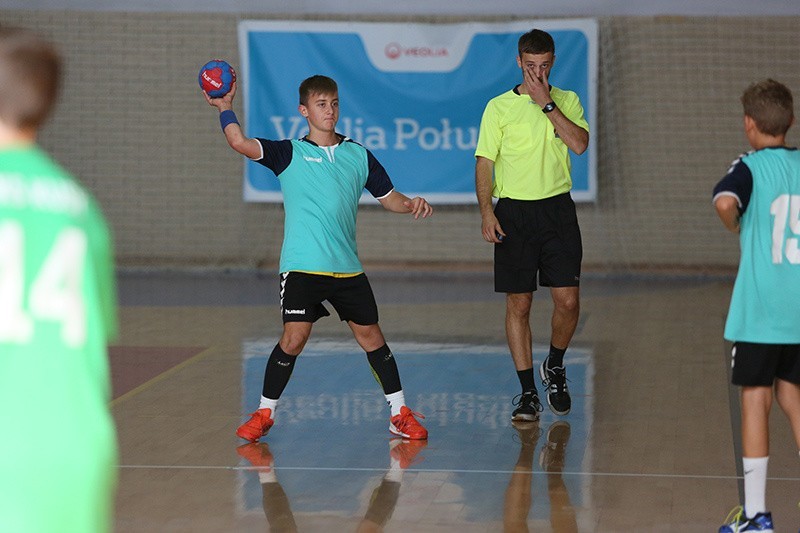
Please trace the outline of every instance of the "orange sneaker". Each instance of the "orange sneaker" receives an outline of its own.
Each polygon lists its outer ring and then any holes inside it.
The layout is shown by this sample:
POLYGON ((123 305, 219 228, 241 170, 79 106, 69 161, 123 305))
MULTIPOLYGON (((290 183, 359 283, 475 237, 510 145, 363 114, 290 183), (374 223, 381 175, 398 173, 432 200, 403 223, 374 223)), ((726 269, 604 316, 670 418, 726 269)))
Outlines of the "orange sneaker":
POLYGON ((270 408, 259 409, 251 414, 251 418, 237 429, 236 434, 241 438, 253 442, 257 442, 259 438, 267 434, 267 433, 273 425, 274 421, 271 416, 272 412, 270 408))
POLYGON ((392 433, 408 439, 419 440, 425 440, 428 436, 427 430, 416 420, 415 416, 425 419, 423 415, 414 412, 406 406, 402 406, 399 415, 390 418, 390 424, 389 429, 392 433))
POLYGON ((260 471, 265 472, 269 472, 272 470, 273 462, 273 457, 267 443, 259 443, 251 442, 237 447, 237 453, 249 462, 260 471))
POLYGON ((408 440, 400 438, 392 438, 390 441, 390 456, 399 463, 401 469, 405 469, 414 464, 421 462, 423 458, 416 455, 427 446, 427 440, 408 440))

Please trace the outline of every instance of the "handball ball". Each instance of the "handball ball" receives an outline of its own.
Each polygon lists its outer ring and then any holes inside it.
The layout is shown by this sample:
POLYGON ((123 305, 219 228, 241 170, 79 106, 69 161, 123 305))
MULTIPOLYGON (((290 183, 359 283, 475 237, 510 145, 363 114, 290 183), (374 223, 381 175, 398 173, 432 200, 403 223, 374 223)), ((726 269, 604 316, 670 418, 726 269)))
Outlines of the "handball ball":
POLYGON ((236 75, 232 66, 224 60, 212 60, 207 63, 201 68, 198 79, 201 88, 212 98, 220 98, 226 95, 231 89, 233 83, 236 79, 236 75))

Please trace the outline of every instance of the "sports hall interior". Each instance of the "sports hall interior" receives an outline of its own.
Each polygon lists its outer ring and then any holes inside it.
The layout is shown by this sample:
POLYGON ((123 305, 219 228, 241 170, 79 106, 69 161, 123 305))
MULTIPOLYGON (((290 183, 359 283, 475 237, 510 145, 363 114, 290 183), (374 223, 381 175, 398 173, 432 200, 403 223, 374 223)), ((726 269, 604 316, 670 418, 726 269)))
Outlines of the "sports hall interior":
MULTIPOLYGON (((113 228, 118 275, 120 335, 109 350, 120 459, 114 530, 121 532, 392 531, 437 532, 546 531, 715 531, 740 496, 737 393, 729 385, 729 359, 722 331, 739 257, 738 239, 722 227, 711 204, 711 189, 748 145, 742 132, 741 91, 750 83, 771 76, 800 94, 800 16, 643 16, 589 14, 600 26, 596 123, 590 125, 597 147, 597 200, 577 204, 584 249, 580 323, 566 358, 574 410, 560 418, 545 409, 537 426, 520 428, 511 425, 512 400, 519 388, 504 336, 504 296, 493 292, 492 247, 482 240, 477 205, 434 205, 435 216, 422 222, 388 213, 375 204, 360 207, 358 248, 378 301, 381 326, 397 358, 405 394, 430 431, 428 443, 397 443, 387 429, 387 408, 363 354, 346 326, 333 317, 318 322, 282 399, 275 426, 262 445, 244 447, 233 431, 257 405, 265 361, 280 333, 277 266, 283 231, 282 205, 242 201, 242 159, 226 146, 214 111, 197 89, 198 66, 218 56, 238 64, 237 22, 280 19, 397 22, 503 22, 514 15, 377 14, 92 10, 22 5, 0 9, 0 24, 35 28, 60 46, 66 61, 66 79, 56 113, 39 142, 94 193, 113 228)), ((779 531, 796 531, 800 521, 800 465, 786 419, 774 407, 767 500, 779 531)), ((535 364, 547 353, 552 305, 547 290, 536 292, 531 319, 535 364)), ((788 135, 789 145, 799 144, 797 126, 788 135)), ((357 95, 341 94, 342 110, 357 95)))

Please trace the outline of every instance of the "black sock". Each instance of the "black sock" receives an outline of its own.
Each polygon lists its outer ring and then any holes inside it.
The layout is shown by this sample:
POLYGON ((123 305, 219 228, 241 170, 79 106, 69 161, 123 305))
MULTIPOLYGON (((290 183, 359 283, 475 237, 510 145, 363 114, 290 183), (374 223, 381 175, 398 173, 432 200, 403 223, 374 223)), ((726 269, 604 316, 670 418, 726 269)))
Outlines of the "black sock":
POLYGON ((273 350, 268 360, 265 371, 262 395, 267 398, 275 400, 279 399, 291 376, 297 357, 287 354, 283 351, 278 343, 273 350))
POLYGON ((388 346, 385 344, 373 352, 367 352, 367 357, 374 376, 383 389, 385 395, 396 393, 402 389, 398 370, 395 359, 392 354, 388 346))
POLYGON ((526 392, 536 391, 535 380, 534 375, 533 368, 519 371, 517 371, 517 374, 522 387, 523 393, 526 392))
POLYGON ((561 349, 555 348, 551 343, 546 368, 551 369, 557 367, 563 367, 563 358, 567 348, 561 349))

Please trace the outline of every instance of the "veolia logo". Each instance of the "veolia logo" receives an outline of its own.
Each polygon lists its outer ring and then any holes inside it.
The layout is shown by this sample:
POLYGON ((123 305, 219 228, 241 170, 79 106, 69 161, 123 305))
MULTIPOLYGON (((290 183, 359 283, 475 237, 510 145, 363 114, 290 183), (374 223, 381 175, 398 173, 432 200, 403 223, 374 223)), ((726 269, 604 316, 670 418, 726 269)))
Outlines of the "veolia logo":
POLYGON ((449 55, 447 48, 442 47, 436 48, 426 46, 414 47, 405 47, 395 42, 390 42, 385 47, 385 55, 390 59, 394 60, 400 58, 401 56, 423 58, 446 57, 449 55))
POLYGON ((385 53, 388 58, 392 59, 396 59, 401 56, 402 51, 401 46, 397 43, 392 42, 386 45, 385 49, 385 53))

